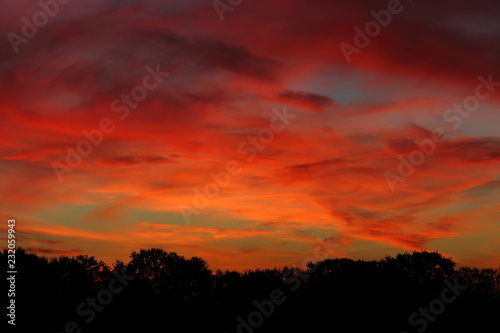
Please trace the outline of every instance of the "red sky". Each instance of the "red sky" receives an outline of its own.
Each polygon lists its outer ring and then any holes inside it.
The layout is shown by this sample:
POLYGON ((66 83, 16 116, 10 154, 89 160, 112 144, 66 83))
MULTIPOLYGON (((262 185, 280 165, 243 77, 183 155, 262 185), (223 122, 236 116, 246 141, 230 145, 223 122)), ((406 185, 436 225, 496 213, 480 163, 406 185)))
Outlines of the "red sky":
POLYGON ((115 259, 127 260, 131 250, 154 247, 207 259, 211 268, 237 269, 298 264, 313 253, 318 237, 342 244, 335 250, 338 256, 376 260, 388 254, 424 249, 436 250, 454 258, 460 265, 498 266, 500 261, 500 175, 500 138, 498 133, 500 97, 500 30, 498 1, 403 1, 389 23, 347 60, 340 43, 355 45, 355 27, 363 28, 374 19, 371 13, 386 9, 389 1, 243 1, 220 18, 211 1, 73 1, 59 5, 58 12, 44 22, 37 1, 23 0, 11 4, 1 12, 0 112, 1 218, 17 218, 18 245, 48 256, 66 254, 89 254, 111 263, 115 259), (210 174, 225 171, 228 161, 236 161, 241 170, 186 222, 179 207, 193 206, 194 193, 213 181, 210 174), (72 171, 57 176, 53 166, 66 164, 68 149, 75 149, 86 138, 82 131, 98 130, 103 118, 112 127, 72 171), (148 68, 169 74, 126 114, 113 102, 142 85, 148 68), (408 160, 411 156, 425 158, 407 178, 398 174, 399 157, 408 160), (19 42, 12 33, 23 39, 23 16, 33 23, 33 14, 42 22, 34 35, 19 42), (447 138, 422 154, 414 140, 432 141, 434 130, 445 134, 447 138), (249 140, 260 132, 263 137, 252 149, 249 140), (285 111, 292 116, 284 122, 273 118, 285 111), (388 172, 401 178, 390 185, 386 179, 388 172), (463 103, 474 111, 452 111, 463 103), (478 105, 473 105, 478 91, 482 97, 478 105))

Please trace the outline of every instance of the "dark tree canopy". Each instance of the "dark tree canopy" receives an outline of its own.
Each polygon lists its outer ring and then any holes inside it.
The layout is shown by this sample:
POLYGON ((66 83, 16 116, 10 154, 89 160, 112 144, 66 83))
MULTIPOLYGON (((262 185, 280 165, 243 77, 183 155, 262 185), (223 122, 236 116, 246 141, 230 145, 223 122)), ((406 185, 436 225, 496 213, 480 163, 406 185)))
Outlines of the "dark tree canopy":
MULTIPOLYGON (((47 259, 19 248, 17 252, 18 286, 16 298, 18 305, 17 327, 23 331, 64 332, 66 323, 73 321, 82 332, 140 332, 152 330, 166 332, 284 332, 288 333, 299 332, 415 332, 424 326, 411 325, 408 318, 441 297, 444 289, 455 283, 467 287, 432 321, 426 323, 425 332, 491 332, 500 327, 500 278, 498 270, 463 267, 457 268, 453 260, 438 253, 425 251, 399 254, 394 257, 389 256, 377 261, 367 261, 342 258, 329 259, 316 263, 309 263, 307 269, 289 267, 235 271, 211 271, 206 261, 198 257, 186 258, 176 253, 157 248, 145 249, 132 252, 128 262, 118 261, 111 267, 93 257, 84 255, 47 259), (255 327, 249 324, 253 320, 260 320, 259 313, 262 319, 255 327), (95 309, 91 306, 92 299, 97 300, 95 309)), ((7 251, 0 254, 2 262, 6 261, 7 251)))

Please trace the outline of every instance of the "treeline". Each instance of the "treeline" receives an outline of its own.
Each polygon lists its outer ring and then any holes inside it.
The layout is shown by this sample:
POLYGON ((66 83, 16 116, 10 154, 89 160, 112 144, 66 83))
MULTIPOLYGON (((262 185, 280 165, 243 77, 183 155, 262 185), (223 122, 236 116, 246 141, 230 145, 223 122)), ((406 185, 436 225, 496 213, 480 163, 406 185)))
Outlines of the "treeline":
MULTIPOLYGON (((500 279, 498 270, 457 267, 453 261, 436 252, 419 252, 400 254, 395 257, 388 256, 378 261, 366 261, 346 259, 331 259, 309 264, 308 270, 288 267, 237 271, 211 271, 206 261, 197 257, 188 258, 160 249, 150 249, 132 253, 128 263, 118 261, 110 267, 92 257, 82 255, 49 259, 18 249, 16 255, 16 330, 23 332, 93 332, 239 332, 243 333, 262 332, 350 332, 454 332, 492 332, 500 328, 500 279)), ((2 267, 6 268, 7 254, 5 250, 1 255, 2 267)))

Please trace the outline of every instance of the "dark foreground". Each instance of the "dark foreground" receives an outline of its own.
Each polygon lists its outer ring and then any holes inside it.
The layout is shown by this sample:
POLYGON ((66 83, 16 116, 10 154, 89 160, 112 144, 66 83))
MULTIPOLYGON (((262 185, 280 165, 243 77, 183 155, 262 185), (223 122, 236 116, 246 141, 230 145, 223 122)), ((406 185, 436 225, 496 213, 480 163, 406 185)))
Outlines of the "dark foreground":
MULTIPOLYGON (((285 333, 338 332, 405 332, 475 333, 499 331, 500 323, 500 279, 497 271, 490 269, 457 268, 454 262, 437 253, 416 252, 369 262, 346 259, 331 259, 310 265, 307 271, 284 267, 279 269, 238 272, 211 272, 204 260, 196 257, 187 259, 174 253, 156 249, 133 252, 129 263, 118 262, 111 268, 89 256, 65 257, 50 260, 18 249, 16 259, 17 272, 15 294, 16 304, 15 331, 24 332, 112 333, 117 332, 238 332, 244 333, 261 332, 285 333)), ((2 264, 7 262, 6 251, 0 257, 2 264)), ((8 325, 10 332, 15 326, 8 325)))

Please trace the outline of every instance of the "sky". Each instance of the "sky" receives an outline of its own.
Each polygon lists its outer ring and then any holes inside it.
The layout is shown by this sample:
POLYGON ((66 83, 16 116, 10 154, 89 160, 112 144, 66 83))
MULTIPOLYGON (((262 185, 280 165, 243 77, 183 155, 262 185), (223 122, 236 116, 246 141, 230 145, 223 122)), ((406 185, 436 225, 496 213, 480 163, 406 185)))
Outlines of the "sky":
POLYGON ((271 0, 117 1, 19 0, 2 7, 0 60, 0 180, 2 232, 0 240, 5 245, 7 219, 16 218, 17 245, 44 256, 88 254, 112 264, 116 258, 127 261, 132 250, 157 247, 189 257, 198 256, 207 260, 211 269, 237 269, 297 265, 313 254, 321 239, 336 244, 331 256, 370 260, 407 251, 439 251, 462 265, 498 268, 500 261, 500 138, 499 134, 500 78, 500 2, 492 0, 466 1, 325 1, 271 0))

